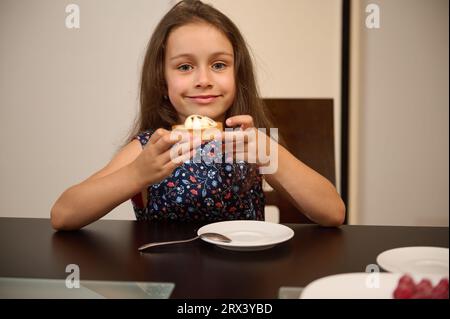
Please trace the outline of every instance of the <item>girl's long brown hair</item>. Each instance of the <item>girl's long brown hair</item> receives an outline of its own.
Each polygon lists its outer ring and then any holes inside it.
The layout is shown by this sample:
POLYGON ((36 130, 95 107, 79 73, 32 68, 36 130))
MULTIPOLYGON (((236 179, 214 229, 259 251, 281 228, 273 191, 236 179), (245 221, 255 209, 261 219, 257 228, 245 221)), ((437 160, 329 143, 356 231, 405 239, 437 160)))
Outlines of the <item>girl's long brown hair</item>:
POLYGON ((137 134, 149 129, 165 128, 170 129, 178 120, 177 114, 169 99, 164 97, 168 95, 164 71, 164 62, 166 42, 171 31, 186 24, 198 22, 205 22, 212 25, 225 34, 232 45, 234 52, 234 61, 236 94, 234 102, 228 110, 225 118, 236 115, 247 114, 253 117, 255 128, 271 128, 271 123, 266 112, 264 102, 259 96, 254 73, 252 61, 246 43, 239 30, 231 20, 212 6, 197 0, 183 0, 176 4, 162 19, 157 26, 148 44, 142 70, 140 86, 140 111, 137 117, 129 135, 126 140, 126 144, 132 141, 137 134))

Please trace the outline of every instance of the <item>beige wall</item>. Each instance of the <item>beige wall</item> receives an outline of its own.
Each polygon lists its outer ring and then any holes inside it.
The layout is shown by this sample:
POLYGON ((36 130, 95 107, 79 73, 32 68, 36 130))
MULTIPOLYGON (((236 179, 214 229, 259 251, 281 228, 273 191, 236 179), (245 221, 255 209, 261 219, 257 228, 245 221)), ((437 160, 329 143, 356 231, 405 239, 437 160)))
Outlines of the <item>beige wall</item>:
MULTIPOLYGON (((64 189, 86 178, 108 162, 130 127, 138 106, 138 78, 146 44, 155 25, 174 1, 170 0, 79 0, 68 2, 51 0, 0 0, 0 138, 2 155, 0 159, 0 216, 33 217, 48 217, 52 204, 64 189), (79 4, 81 29, 65 29, 65 6, 69 2, 79 4)), ((217 0, 211 2, 229 16, 240 27, 254 54, 262 96, 267 97, 331 97, 337 99, 336 110, 339 115, 340 87, 340 38, 341 0, 243 0, 237 1, 217 0)), ((133 218, 132 206, 126 201, 105 218, 133 218)), ((336 132, 339 132, 339 116, 336 119, 336 132)), ((339 151, 338 133, 335 140, 339 151)))
POLYGON ((350 212, 352 223, 368 224, 448 226, 449 200, 449 67, 448 0, 378 0, 378 1, 357 1, 353 18, 354 45, 353 50, 353 102, 351 107, 353 112, 352 125, 352 167, 350 212), (381 11, 380 29, 366 29, 365 24, 365 8, 368 3, 378 4, 381 11))
MULTIPOLYGON (((138 79, 144 50, 153 28, 168 8, 168 0, 134 0, 132 7, 129 1, 87 0, 72 1, 80 6, 80 29, 66 29, 65 24, 65 5, 72 2, 49 0, 0 0, 0 109, 1 115, 0 135, 2 151, 1 162, 1 189, 0 216, 48 217, 52 204, 64 189, 86 178, 107 163, 124 138, 137 110, 138 79)), ((132 206, 128 201, 112 212, 108 217, 115 218, 133 218, 132 206)))

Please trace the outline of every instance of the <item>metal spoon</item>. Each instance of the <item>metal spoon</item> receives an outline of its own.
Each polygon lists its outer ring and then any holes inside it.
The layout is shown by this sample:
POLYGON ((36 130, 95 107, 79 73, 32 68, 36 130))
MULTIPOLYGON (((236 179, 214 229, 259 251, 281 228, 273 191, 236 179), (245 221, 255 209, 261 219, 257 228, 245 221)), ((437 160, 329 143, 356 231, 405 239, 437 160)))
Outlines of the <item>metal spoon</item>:
POLYGON ((152 247, 171 244, 184 243, 190 242, 195 240, 199 238, 206 238, 215 241, 223 242, 227 243, 231 242, 231 239, 221 234, 215 233, 210 233, 204 233, 190 239, 173 241, 159 242, 149 243, 142 246, 137 249, 141 251, 152 247))

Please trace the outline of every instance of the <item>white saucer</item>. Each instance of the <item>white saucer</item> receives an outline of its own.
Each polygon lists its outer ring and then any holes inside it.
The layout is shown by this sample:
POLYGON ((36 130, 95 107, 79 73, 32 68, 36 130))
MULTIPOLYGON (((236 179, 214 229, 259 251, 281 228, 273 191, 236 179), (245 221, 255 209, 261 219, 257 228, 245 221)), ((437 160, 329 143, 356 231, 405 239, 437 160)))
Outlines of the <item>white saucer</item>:
POLYGON ((277 244, 284 242, 290 239, 294 236, 294 231, 290 228, 284 225, 261 221, 237 220, 232 221, 226 221, 209 224, 200 228, 197 233, 198 235, 209 232, 213 232, 223 234, 231 239, 231 243, 224 243, 205 238, 201 239, 207 242, 214 244, 225 249, 241 251, 249 251, 262 250, 270 248, 277 244))
MULTIPOLYGON (((400 279, 404 274, 384 273, 347 273, 324 277, 314 281, 305 287, 300 296, 301 299, 391 299, 400 279)), ((435 286, 442 277, 437 275, 412 275, 412 278, 417 282, 424 278, 429 279, 435 286)))
POLYGON ((387 271, 397 273, 422 274, 434 274, 448 277, 449 273, 449 249, 440 247, 403 247, 394 249, 388 250, 378 255, 376 261, 381 267, 387 271))

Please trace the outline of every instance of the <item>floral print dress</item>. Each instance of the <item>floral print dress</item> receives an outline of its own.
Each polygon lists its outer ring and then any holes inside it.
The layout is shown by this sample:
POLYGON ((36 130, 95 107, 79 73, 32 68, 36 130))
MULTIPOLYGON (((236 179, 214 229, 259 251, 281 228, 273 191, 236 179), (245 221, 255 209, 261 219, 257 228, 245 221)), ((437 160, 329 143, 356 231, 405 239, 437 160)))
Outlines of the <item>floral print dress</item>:
MULTIPOLYGON (((137 220, 168 220, 191 221, 209 221, 213 222, 227 220, 264 220, 264 211, 265 199, 262 187, 262 178, 256 166, 242 161, 229 163, 225 162, 221 149, 213 142, 204 143, 197 151, 196 156, 203 156, 197 159, 185 162, 174 170, 171 175, 159 183, 147 186, 147 204, 142 198, 141 193, 137 194, 131 199, 137 220), (218 156, 223 158, 221 164, 207 158, 209 157, 218 156)), ((149 130, 135 136, 144 148, 154 130, 149 130)))

